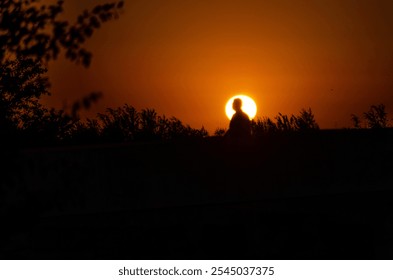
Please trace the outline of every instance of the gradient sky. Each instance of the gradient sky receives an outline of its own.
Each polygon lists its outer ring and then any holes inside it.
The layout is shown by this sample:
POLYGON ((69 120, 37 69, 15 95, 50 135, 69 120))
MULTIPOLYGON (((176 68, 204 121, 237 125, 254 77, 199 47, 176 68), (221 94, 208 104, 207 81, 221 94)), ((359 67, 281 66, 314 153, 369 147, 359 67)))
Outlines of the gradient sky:
MULTIPOLYGON (((329 128, 350 126, 350 113, 360 114, 368 109, 370 105, 384 103, 389 113, 393 111, 393 1, 307 1, 277 0, 273 1, 251 0, 134 0, 126 2, 124 14, 118 20, 104 24, 87 43, 86 47, 94 53, 91 68, 85 69, 63 59, 51 62, 49 74, 51 79, 53 96, 45 99, 45 103, 60 108, 93 91, 102 91, 105 95, 87 114, 91 116, 104 111, 106 107, 116 107, 127 103, 139 109, 154 108, 161 115, 174 116, 196 128, 204 126, 212 133, 216 127, 228 127, 228 121, 223 110, 227 99, 240 92, 247 93, 255 100, 258 106, 257 116, 273 117, 279 112, 286 114, 297 114, 301 108, 311 107, 321 128, 329 128)), ((84 9, 106 1, 66 1, 64 18, 73 19, 84 9)))

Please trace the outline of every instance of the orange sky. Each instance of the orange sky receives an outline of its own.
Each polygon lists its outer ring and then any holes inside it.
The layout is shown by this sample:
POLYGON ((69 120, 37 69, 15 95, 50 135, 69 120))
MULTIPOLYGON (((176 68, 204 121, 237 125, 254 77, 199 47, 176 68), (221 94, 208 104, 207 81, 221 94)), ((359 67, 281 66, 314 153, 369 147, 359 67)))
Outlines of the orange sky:
MULTIPOLYGON (((62 59, 51 63, 49 68, 53 95, 45 100, 47 104, 60 107, 66 102, 71 103, 79 97, 94 91, 103 91, 104 97, 87 114, 103 112, 106 107, 116 107, 126 103, 138 108, 155 108, 159 115, 174 116, 196 128, 204 126, 212 133, 216 127, 228 127, 228 121, 223 110, 227 99, 239 92, 246 92, 257 101, 258 111, 257 116, 273 117, 279 112, 286 114, 298 113, 301 108, 311 107, 321 128, 329 128, 350 126, 350 113, 363 113, 373 104, 385 103, 389 113, 393 111, 393 1, 358 1, 224 0, 126 0, 125 11, 119 20, 107 23, 93 35, 85 46, 94 53, 91 68, 85 69, 62 59)), ((72 19, 83 9, 104 1, 65 1, 65 17, 72 19)))

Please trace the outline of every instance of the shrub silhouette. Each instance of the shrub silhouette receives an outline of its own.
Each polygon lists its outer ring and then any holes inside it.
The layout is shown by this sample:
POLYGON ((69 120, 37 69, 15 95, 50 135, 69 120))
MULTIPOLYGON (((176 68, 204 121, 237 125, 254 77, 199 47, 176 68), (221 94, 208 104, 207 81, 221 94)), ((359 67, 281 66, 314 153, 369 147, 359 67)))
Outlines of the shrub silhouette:
POLYGON ((269 133, 273 133, 277 132, 277 126, 275 122, 268 117, 259 118, 259 116, 256 120, 252 120, 251 125, 252 134, 256 136, 261 135, 267 134, 269 133))
POLYGON ((226 129, 222 128, 217 128, 214 133, 214 137, 215 136, 221 137, 225 135, 226 131, 226 129))
POLYGON ((351 114, 351 120, 353 124, 353 127, 357 129, 360 129, 362 127, 362 123, 360 118, 356 115, 355 114, 351 114))
POLYGON ((130 141, 135 139, 136 135, 139 131, 139 115, 136 110, 132 107, 126 104, 122 107, 115 109, 108 108, 106 111, 106 114, 98 114, 98 120, 96 124, 101 128, 99 130, 101 135, 105 140, 120 141, 130 141))
POLYGON ((39 63, 37 63, 31 59, 16 59, 14 60, 8 60, 0 65, 0 128, 4 130, 17 129, 24 129, 31 121, 29 117, 33 117, 36 115, 40 115, 41 106, 38 101, 42 95, 50 95, 48 90, 49 86, 49 79, 44 74, 48 71, 39 63))
POLYGON ((69 140, 73 142, 89 143, 93 142, 123 142, 140 141, 163 140, 187 139, 194 138, 202 138, 208 136, 208 132, 204 128, 198 129, 191 128, 189 125, 185 125, 178 119, 174 117, 169 119, 164 116, 159 116, 154 109, 144 109, 139 112, 132 106, 125 104, 124 106, 113 109, 108 107, 105 113, 99 113, 96 119, 88 119, 84 122, 79 120, 75 123, 71 132, 69 140))
POLYGON ((100 130, 101 128, 99 124, 97 119, 91 119, 87 118, 85 122, 78 121, 75 125, 75 128, 70 136, 67 140, 76 143, 86 144, 89 143, 96 143, 100 141, 100 130))
MULTIPOLYGON (((378 129, 385 128, 389 127, 389 121, 387 112, 384 104, 380 104, 378 105, 372 105, 368 111, 363 113, 363 115, 365 122, 365 128, 378 129)), ((354 114, 351 114, 351 120, 354 128, 362 128, 362 123, 360 117, 354 114)))
POLYGON ((297 127, 296 126, 296 117, 292 115, 291 117, 286 116, 288 115, 283 115, 280 113, 275 117, 276 121, 276 126, 277 130, 282 131, 295 131, 297 127))
POLYGON ((109 3, 95 6, 93 9, 84 11, 77 19, 76 23, 72 25, 67 21, 59 19, 63 11, 63 1, 59 1, 53 5, 41 5, 35 0, 20 1, 16 0, 1 1, 0 8, 0 128, 1 139, 11 141, 17 134, 21 140, 26 132, 29 136, 43 139, 62 140, 71 136, 75 129, 81 129, 81 124, 77 125, 78 119, 78 111, 83 108, 89 108, 91 104, 97 101, 101 94, 94 92, 73 104, 70 116, 63 111, 45 108, 38 102, 42 95, 49 95, 49 80, 45 74, 47 70, 44 66, 51 60, 56 60, 61 50, 65 51, 65 57, 69 60, 86 67, 90 65, 92 54, 82 46, 85 42, 101 24, 109 20, 118 18, 125 2, 109 3))
MULTIPOLYGON (((8 60, 0 65, 0 130, 3 135, 2 139, 7 139, 10 141, 16 137, 25 142, 29 141, 36 142, 43 141, 43 144, 64 140, 70 137, 78 120, 76 116, 76 110, 74 107, 73 116, 68 115, 62 110, 49 109, 44 107, 39 101, 43 95, 50 95, 49 88, 49 80, 46 74, 47 70, 41 63, 29 58, 8 60)), ((84 106, 92 99, 96 98, 97 94, 93 93, 85 98, 84 106)))
POLYGON ((302 109, 297 117, 293 115, 289 117, 280 113, 276 116, 273 120, 268 117, 257 118, 256 120, 252 120, 251 124, 252 128, 252 134, 255 136, 287 132, 292 132, 299 131, 297 132, 317 130, 320 129, 311 110, 311 108, 307 109, 309 110, 302 109))
POLYGON ((20 59, 8 60, 0 65, 0 130, 3 135, 2 140, 11 141, 16 137, 25 142, 34 139, 38 142, 40 140, 46 143, 56 141, 67 137, 73 124, 73 120, 62 111, 58 111, 54 109, 47 109, 39 103, 39 99, 44 95, 50 95, 49 90, 49 81, 46 75, 47 69, 39 62, 37 62, 30 58, 20 59))
POLYGON ((295 117, 295 125, 297 129, 297 130, 301 131, 310 130, 315 130, 319 129, 319 127, 315 120, 314 116, 311 110, 311 108, 307 109, 309 110, 302 109, 300 112, 300 115, 297 117, 295 117))
POLYGON ((159 136, 157 132, 158 132, 158 124, 159 124, 156 111, 153 109, 144 109, 139 113, 140 119, 139 117, 140 121, 139 127, 140 125, 139 138, 141 140, 149 140, 160 137, 159 136))
POLYGON ((384 128, 388 127, 388 121, 387 114, 385 110, 385 105, 381 104, 379 105, 372 105, 369 110, 369 111, 364 113, 364 117, 366 121, 367 125, 367 127, 375 129, 384 128))
POLYGON ((180 120, 175 117, 167 118, 164 116, 158 116, 157 132, 160 139, 165 140, 177 139, 186 138, 200 138, 207 137, 208 133, 203 127, 200 129, 196 129, 192 128, 188 125, 184 125, 180 120))

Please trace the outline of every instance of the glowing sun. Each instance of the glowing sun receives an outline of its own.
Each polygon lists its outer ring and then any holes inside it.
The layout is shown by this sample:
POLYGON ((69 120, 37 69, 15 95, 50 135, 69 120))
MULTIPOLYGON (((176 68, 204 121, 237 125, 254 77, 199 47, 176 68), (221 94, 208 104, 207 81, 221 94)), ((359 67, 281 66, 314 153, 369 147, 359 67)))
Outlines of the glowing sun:
POLYGON ((234 99, 239 98, 242 100, 242 110, 248 115, 251 120, 255 117, 257 111, 257 107, 256 104, 253 99, 248 96, 244 95, 238 95, 231 97, 227 102, 225 107, 225 111, 228 118, 231 119, 233 115, 235 112, 232 107, 232 102, 233 104, 234 99))

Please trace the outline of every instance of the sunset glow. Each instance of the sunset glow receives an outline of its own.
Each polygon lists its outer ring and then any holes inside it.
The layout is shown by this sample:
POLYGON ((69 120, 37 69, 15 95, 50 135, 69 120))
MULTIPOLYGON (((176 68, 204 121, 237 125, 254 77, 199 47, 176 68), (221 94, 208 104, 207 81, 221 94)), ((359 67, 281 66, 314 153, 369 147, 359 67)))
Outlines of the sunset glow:
MULTIPOLYGON (((67 62, 61 57, 52 64, 48 73, 51 79, 53 96, 45 98, 45 104, 62 109, 65 101, 70 104, 92 91, 103 91, 103 98, 88 110, 81 112, 83 116, 92 118, 109 107, 114 108, 127 103, 139 109, 154 108, 158 113, 176 117, 193 127, 204 127, 212 132, 218 127, 230 124, 222 109, 230 91, 248 89, 255 101, 263 100, 263 110, 258 109, 258 115, 273 118, 280 112, 288 115, 295 114, 303 108, 312 108, 321 128, 350 127, 352 114, 360 115, 372 104, 385 104, 389 113, 393 107, 392 55, 393 39, 393 18, 390 14, 393 8, 393 1, 303 1, 301 5, 296 1, 221 0, 203 1, 147 1, 137 0, 128 2, 124 15, 100 29, 89 41, 89 48, 94 56, 89 70, 67 62)), ((65 18, 73 22, 78 13, 100 1, 65 1, 65 18)))
POLYGON ((242 100, 242 109, 252 120, 255 116, 257 111, 257 106, 253 99, 248 96, 244 95, 238 95, 231 97, 227 102, 225 108, 225 112, 228 118, 230 120, 235 112, 232 107, 232 102, 233 104, 234 99, 239 98, 242 100))

